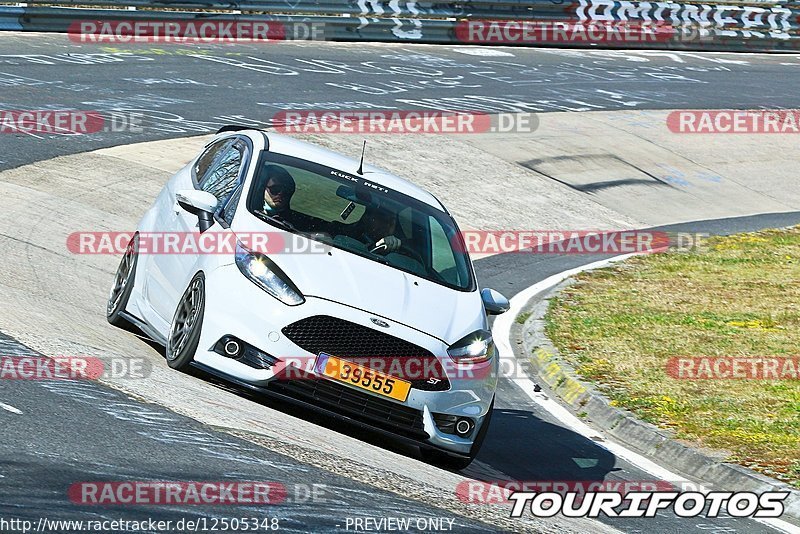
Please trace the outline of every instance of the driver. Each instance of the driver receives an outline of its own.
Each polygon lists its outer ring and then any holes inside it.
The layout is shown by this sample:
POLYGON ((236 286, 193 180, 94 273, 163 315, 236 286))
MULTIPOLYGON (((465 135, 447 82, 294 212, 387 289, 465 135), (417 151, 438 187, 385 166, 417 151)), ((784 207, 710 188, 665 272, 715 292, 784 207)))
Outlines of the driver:
POLYGON ((294 180, 287 170, 282 167, 275 165, 267 165, 264 169, 268 177, 264 193, 264 198, 263 211, 268 215, 282 218, 290 213, 289 202, 296 189, 296 185, 294 180))
POLYGON ((290 208, 290 201, 296 190, 296 183, 290 173, 282 166, 269 164, 264 167, 264 171, 267 175, 267 180, 264 192, 264 201, 261 213, 278 220, 299 231, 312 231, 318 226, 320 221, 290 208))
POLYGON ((370 250, 381 247, 387 252, 395 252, 401 247, 402 243, 400 239, 394 235, 396 228, 396 217, 394 213, 386 209, 381 209, 372 205, 367 207, 359 221, 351 224, 336 223, 332 231, 332 235, 345 235, 361 242, 370 250))

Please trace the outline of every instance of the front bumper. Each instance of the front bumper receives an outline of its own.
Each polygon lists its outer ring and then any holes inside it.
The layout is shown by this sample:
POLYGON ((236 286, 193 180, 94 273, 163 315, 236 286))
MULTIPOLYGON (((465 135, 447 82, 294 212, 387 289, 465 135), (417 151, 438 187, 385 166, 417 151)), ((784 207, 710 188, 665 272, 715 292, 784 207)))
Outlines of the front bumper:
POLYGON ((447 346, 437 339, 406 326, 390 321, 391 335, 408 341, 429 351, 443 364, 451 386, 445 391, 423 391, 412 387, 405 402, 397 401, 316 375, 313 371, 313 362, 318 355, 310 353, 294 343, 281 332, 282 328, 313 315, 331 316, 373 329, 372 314, 328 300, 307 296, 304 305, 286 306, 257 287, 239 273, 235 265, 228 265, 207 274, 205 314, 201 336, 195 360, 197 366, 246 387, 299 402, 426 446, 444 449, 451 453, 468 454, 493 398, 497 382, 497 359, 471 373, 459 373, 446 354, 447 346), (280 360, 310 362, 304 369, 309 376, 302 378, 293 373, 292 380, 279 380, 281 365, 265 369, 256 368, 218 353, 212 349, 223 336, 232 336, 280 360), (475 427, 467 438, 440 431, 433 417, 434 413, 467 417, 475 421, 475 427))

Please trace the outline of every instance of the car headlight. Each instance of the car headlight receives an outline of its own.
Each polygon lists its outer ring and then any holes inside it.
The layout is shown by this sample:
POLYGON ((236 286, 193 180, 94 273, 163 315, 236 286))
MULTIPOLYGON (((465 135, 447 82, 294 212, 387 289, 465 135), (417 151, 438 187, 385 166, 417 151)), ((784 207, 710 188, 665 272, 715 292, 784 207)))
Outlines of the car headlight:
POLYGON ((237 266, 242 273, 255 284, 271 295, 285 304, 293 306, 306 302, 299 290, 282 270, 271 260, 263 254, 246 249, 241 243, 237 241, 235 260, 237 266))
POLYGON ((447 351, 449 356, 458 363, 481 363, 489 360, 494 356, 495 348, 492 337, 491 332, 484 330, 478 330, 468 335, 451 345, 447 351))

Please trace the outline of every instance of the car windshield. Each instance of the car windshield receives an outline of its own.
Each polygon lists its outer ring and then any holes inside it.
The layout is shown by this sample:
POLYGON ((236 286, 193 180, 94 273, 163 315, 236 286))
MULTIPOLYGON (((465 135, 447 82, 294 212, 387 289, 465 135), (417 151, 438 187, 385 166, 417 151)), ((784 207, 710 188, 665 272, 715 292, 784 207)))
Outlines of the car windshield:
POLYGON ((471 291, 474 285, 470 264, 456 224, 448 214, 406 195, 369 181, 369 175, 362 177, 301 159, 264 151, 248 196, 247 207, 251 213, 274 225, 389 266, 458 290, 471 291))

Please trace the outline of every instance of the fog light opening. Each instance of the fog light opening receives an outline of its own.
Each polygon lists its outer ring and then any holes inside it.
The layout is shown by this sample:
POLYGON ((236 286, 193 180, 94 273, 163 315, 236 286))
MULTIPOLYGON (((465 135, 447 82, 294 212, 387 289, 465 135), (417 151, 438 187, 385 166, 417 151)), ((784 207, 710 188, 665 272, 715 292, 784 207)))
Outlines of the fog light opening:
POLYGON ((455 433, 461 437, 465 437, 469 435, 473 430, 474 424, 471 419, 465 418, 459 418, 456 423, 455 428, 455 433))
POLYGON ((224 351, 227 356, 232 357, 238 357, 241 351, 241 346, 238 341, 234 340, 230 340, 225 343, 224 347, 224 351))

